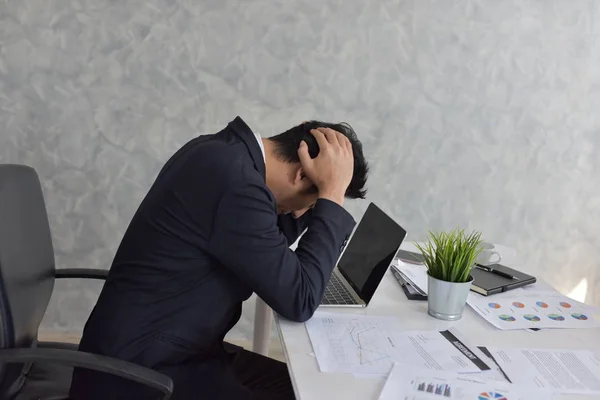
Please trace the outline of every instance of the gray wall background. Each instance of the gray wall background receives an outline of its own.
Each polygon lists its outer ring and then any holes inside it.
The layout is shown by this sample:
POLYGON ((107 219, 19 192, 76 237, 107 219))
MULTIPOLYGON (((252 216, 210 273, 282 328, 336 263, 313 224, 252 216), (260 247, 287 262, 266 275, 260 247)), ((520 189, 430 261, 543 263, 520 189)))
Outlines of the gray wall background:
MULTIPOLYGON (((239 114, 265 137, 312 118, 352 123, 361 138, 373 166, 369 196, 407 228, 412 239, 423 238, 428 229, 463 227, 482 230, 487 240, 516 248, 524 269, 541 276, 566 294, 584 279, 588 282, 587 302, 600 306, 600 113, 600 3, 592 0, 524 1, 468 0, 444 1, 422 0, 211 0, 200 1, 20 0, 0 3, 0 162, 26 163, 37 168, 43 182, 59 267, 108 267, 129 220, 164 161, 180 146, 195 135, 215 132, 239 114)), ((96 283, 60 282, 43 326, 50 331, 79 332, 101 288, 96 283)), ((252 313, 247 311, 234 334, 248 338, 252 313)), ((348 201, 347 207, 358 219, 368 203, 348 201)))

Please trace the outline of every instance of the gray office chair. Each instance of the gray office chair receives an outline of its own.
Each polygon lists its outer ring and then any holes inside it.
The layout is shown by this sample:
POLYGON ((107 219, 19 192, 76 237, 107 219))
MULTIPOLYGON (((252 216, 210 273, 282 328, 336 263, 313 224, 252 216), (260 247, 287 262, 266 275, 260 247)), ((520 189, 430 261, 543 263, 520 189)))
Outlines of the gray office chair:
POLYGON ((170 399, 174 385, 170 378, 156 371, 124 361, 78 351, 76 346, 63 343, 42 343, 37 341, 38 329, 49 302, 56 278, 79 278, 106 279, 107 270, 69 269, 55 270, 54 254, 43 194, 38 176, 34 169, 26 166, 0 164, 0 400, 67 400, 73 367, 86 368, 119 376, 156 389, 157 399, 170 399))

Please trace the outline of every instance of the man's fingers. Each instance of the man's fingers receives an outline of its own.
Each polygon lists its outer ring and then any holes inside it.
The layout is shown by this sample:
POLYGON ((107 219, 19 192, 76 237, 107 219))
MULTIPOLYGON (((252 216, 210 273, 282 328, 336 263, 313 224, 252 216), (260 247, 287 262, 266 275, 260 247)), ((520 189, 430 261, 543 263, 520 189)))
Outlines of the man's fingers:
POLYGON ((344 143, 346 147, 346 151, 347 149, 350 153, 351 154, 353 153, 352 146, 352 144, 349 139, 345 136, 344 137, 344 143))
POLYGON ((338 132, 332 129, 328 128, 318 128, 318 130, 324 134, 328 142, 333 145, 339 145, 340 143, 337 137, 338 132))
POLYGON ((330 128, 319 127, 319 128, 311 130, 311 134, 315 137, 318 143, 321 150, 325 149, 328 144, 332 146, 337 147, 343 149, 347 151, 352 151, 351 144, 347 137, 341 133, 334 130, 330 128))
POLYGON ((300 144, 298 151, 298 155, 302 166, 303 165, 306 169, 306 166, 310 164, 312 162, 306 142, 302 141, 300 144))
POLYGON ((336 131, 336 136, 340 146, 343 148, 341 149, 347 150, 347 146, 349 143, 349 141, 347 137, 341 133, 336 131))
POLYGON ((315 138, 316 139, 320 149, 323 149, 327 147, 328 143, 329 143, 324 134, 321 130, 317 129, 312 129, 310 132, 315 138))

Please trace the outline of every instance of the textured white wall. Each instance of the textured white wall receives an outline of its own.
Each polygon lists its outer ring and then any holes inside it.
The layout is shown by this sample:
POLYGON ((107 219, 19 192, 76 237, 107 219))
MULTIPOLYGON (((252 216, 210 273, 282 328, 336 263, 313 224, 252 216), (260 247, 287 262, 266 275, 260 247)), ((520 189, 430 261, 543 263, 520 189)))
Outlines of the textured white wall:
MULTIPOLYGON (((27 163, 37 168, 43 180, 59 267, 108 267, 125 228, 163 162, 181 145, 198 133, 213 133, 239 114, 266 137, 310 118, 350 122, 356 129, 373 164, 369 200, 377 202, 407 228, 413 240, 423 237, 427 229, 462 227, 481 229, 488 240, 516 247, 525 267, 567 293, 585 277, 588 281, 587 301, 600 305, 600 157, 600 3, 592 0, 523 1, 471 0, 353 0, 123 1, 80 0, 62 1, 21 0, 0 3, 0 162, 27 163)), ((45 321, 45 330, 79 331, 101 287, 97 283, 61 282, 45 321)), ((245 313, 237 333, 247 337, 251 313, 245 313)), ((346 207, 359 218, 366 202, 352 202, 346 207)))

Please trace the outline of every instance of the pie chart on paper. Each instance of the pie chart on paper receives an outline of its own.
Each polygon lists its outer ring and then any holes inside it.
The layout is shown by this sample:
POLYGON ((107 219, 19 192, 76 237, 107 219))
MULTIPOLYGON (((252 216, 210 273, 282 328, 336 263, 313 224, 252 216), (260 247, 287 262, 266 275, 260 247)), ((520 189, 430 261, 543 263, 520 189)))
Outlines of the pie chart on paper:
POLYGON ((523 318, 529 321, 535 322, 539 322, 540 320, 541 319, 537 316, 532 314, 527 314, 523 315, 523 318))
POLYGON ((582 320, 584 321, 588 319, 588 317, 586 315, 578 313, 574 313, 570 315, 577 320, 582 320))
POLYGON ((565 319, 562 315, 556 314, 549 314, 548 317, 553 320, 558 321, 564 321, 565 319))
POLYGON ((512 316, 504 314, 500 315, 499 314, 499 318, 504 321, 510 322, 514 322, 516 319, 512 316))
POLYGON ((497 392, 484 392, 479 395, 478 400, 507 400, 509 399, 502 394, 497 392))

